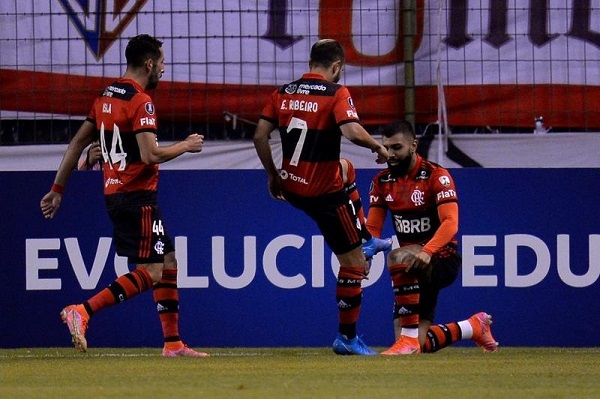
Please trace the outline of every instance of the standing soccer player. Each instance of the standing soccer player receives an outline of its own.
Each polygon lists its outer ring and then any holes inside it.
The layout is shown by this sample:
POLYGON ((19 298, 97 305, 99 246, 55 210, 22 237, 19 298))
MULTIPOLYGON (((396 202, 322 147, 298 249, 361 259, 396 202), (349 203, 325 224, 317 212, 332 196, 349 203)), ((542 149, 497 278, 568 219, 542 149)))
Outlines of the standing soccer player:
MULTIPOLYGON (((340 163, 340 148, 342 135, 355 144, 370 149, 377 154, 377 163, 384 163, 387 159, 387 150, 369 135, 359 122, 359 118, 348 89, 338 83, 344 67, 345 59, 344 49, 336 40, 324 39, 314 43, 311 49, 309 66, 310 71, 297 80, 283 86, 274 92, 262 112, 254 137, 254 144, 258 155, 268 175, 269 192, 274 198, 287 201, 295 207, 303 211, 316 222, 326 242, 339 260, 340 268, 337 280, 336 297, 339 314, 339 332, 333 343, 333 351, 338 354, 373 355, 378 353, 369 348, 357 335, 356 326, 359 316, 362 298, 361 282, 369 269, 361 244, 361 223, 344 186, 340 163), (283 155, 281 171, 275 167, 269 142, 269 136, 276 127, 280 130, 283 155)), ((369 249, 381 243, 380 250, 390 247, 387 241, 373 239, 365 244, 369 249)))
POLYGON ((192 357, 205 357, 209 355, 189 349, 181 340, 178 329, 179 305, 177 283, 177 263, 173 245, 162 219, 157 199, 158 164, 175 158, 187 152, 198 153, 203 149, 203 135, 191 134, 184 140, 165 147, 157 145, 157 117, 153 101, 146 92, 156 87, 165 70, 165 58, 162 42, 151 36, 143 34, 131 38, 126 49, 127 68, 124 75, 106 88, 94 102, 89 114, 67 148, 51 189, 41 200, 41 209, 45 218, 53 218, 59 208, 68 179, 84 149, 95 140, 99 140, 103 159, 104 193, 106 207, 114 228, 114 241, 117 253, 137 265, 136 269, 118 278, 109 286, 82 303, 65 307, 60 314, 63 321, 68 326, 75 348, 80 351, 87 351, 86 328, 91 317, 103 308, 120 303, 152 288, 164 336, 163 357, 187 356, 192 357))
POLYGON ((458 231, 458 198, 453 178, 447 170, 417 154, 417 141, 411 124, 405 121, 399 121, 382 128, 382 144, 389 151, 388 168, 381 171, 373 178, 370 193, 370 205, 366 226, 376 238, 381 234, 388 209, 392 216, 392 222, 400 247, 392 250, 386 258, 395 296, 394 317, 397 340, 392 347, 382 353, 382 355, 407 355, 425 352, 434 352, 462 339, 471 339, 487 352, 495 352, 498 346, 490 331, 491 316, 483 312, 477 313, 468 319, 443 325, 432 326, 440 290, 454 282, 461 266, 461 256, 458 250, 456 235, 458 231))

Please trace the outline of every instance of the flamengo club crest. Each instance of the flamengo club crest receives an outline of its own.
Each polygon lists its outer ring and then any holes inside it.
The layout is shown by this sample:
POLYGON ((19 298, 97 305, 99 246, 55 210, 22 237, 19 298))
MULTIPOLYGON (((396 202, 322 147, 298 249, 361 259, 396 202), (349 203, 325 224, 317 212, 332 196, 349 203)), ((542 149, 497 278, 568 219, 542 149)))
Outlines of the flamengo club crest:
POLYGON ((148 0, 59 0, 73 23, 91 51, 97 60, 101 59, 106 52, 147 1, 148 0))
POLYGON ((411 200, 414 204, 416 206, 424 205, 425 204, 424 199, 424 192, 417 189, 415 189, 412 193, 410 199, 411 197, 411 200))

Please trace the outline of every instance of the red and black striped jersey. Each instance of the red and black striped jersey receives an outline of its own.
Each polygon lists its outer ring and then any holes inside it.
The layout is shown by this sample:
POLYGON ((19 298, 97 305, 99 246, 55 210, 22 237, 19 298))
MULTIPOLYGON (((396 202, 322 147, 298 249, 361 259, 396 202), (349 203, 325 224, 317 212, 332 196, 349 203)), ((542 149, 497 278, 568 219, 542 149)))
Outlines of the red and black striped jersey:
POLYGON ((146 165, 141 159, 140 151, 136 138, 136 134, 142 132, 157 132, 157 119, 154 105, 150 97, 137 82, 129 79, 119 79, 106 88, 102 94, 95 100, 87 120, 95 124, 99 137, 104 161, 103 170, 105 195, 138 191, 156 191, 158 182, 158 164, 146 165))
MULTIPOLYGON (((393 226, 400 245, 417 244, 423 245, 429 241, 440 227, 441 223, 438 212, 438 206, 445 203, 458 201, 454 180, 446 169, 417 155, 417 162, 406 178, 393 176, 387 168, 379 172, 372 180, 370 190, 370 207, 377 208, 382 208, 391 212, 393 226)), ((457 244, 456 237, 452 237, 450 243, 457 244)))
POLYGON ((343 186, 339 165, 341 141, 342 135, 339 126, 349 122, 360 122, 348 89, 342 85, 325 80, 322 75, 307 73, 298 80, 285 85, 273 93, 270 100, 262 111, 261 117, 279 127, 282 145, 282 166, 281 173, 283 188, 287 191, 301 196, 312 197, 341 190, 343 186))

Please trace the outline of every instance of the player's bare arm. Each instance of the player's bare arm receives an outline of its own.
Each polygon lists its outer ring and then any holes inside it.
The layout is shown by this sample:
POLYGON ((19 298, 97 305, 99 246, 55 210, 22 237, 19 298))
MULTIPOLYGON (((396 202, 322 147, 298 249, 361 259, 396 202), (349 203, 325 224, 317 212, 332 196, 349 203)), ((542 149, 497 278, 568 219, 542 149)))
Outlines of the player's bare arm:
POLYGON ((196 153, 202 151, 204 136, 196 133, 189 135, 185 140, 166 146, 159 146, 156 140, 156 135, 152 132, 143 132, 137 134, 136 137, 140 150, 141 159, 146 164, 159 164, 173 159, 187 152, 196 153))
POLYGON ((371 151, 377 154, 376 162, 380 165, 388 161, 388 153, 384 146, 377 141, 357 122, 349 122, 351 123, 346 123, 340 126, 341 131, 344 136, 353 143, 360 146, 371 149, 371 151))
POLYGON ((269 191, 272 197, 279 200, 285 200, 282 192, 280 179, 278 171, 274 163, 271 148, 269 142, 269 137, 275 126, 270 121, 260 118, 253 139, 257 154, 262 164, 268 175, 269 181, 269 191))
POLYGON ((82 153, 87 146, 93 142, 95 134, 95 128, 94 124, 85 120, 69 144, 56 174, 52 188, 42 199, 40 203, 40 207, 44 217, 51 220, 54 217, 60 206, 64 189, 72 172, 76 167, 79 159, 82 153))

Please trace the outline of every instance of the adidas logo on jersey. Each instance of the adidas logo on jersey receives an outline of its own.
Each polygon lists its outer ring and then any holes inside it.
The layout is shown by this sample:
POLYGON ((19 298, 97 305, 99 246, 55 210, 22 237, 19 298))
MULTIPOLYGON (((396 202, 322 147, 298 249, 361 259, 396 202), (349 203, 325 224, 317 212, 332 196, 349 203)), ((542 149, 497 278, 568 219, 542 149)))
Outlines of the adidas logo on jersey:
POLYGON ((390 202, 394 201, 393 200, 392 196, 390 195, 392 194, 388 194, 385 199, 385 201, 390 202))

